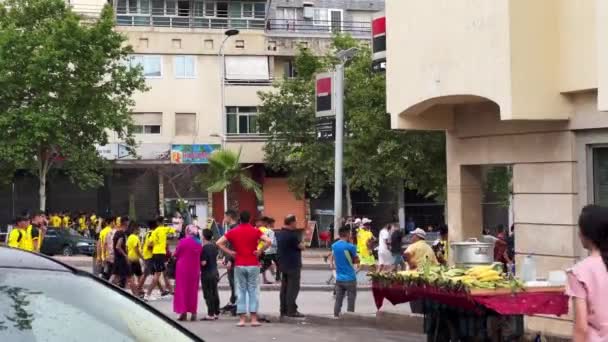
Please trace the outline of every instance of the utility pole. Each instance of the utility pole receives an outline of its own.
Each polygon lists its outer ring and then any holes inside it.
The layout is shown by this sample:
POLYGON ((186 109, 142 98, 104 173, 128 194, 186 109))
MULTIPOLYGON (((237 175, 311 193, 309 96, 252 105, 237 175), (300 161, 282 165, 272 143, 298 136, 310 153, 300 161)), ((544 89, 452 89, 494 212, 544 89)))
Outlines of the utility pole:
POLYGON ((334 94, 335 100, 335 158, 334 201, 334 239, 339 239, 339 230, 342 224, 343 194, 343 155, 344 133, 344 65, 345 61, 342 62, 336 66, 334 94))

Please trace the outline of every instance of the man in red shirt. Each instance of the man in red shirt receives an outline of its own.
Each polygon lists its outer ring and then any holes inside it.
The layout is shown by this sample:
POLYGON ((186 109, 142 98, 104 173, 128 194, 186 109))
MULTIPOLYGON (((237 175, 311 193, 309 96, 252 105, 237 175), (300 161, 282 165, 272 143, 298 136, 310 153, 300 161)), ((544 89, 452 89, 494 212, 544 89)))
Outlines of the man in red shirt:
POLYGON ((246 325, 247 310, 251 314, 251 326, 259 326, 260 324, 257 318, 259 289, 258 288, 258 281, 260 272, 259 257, 263 252, 271 246, 272 241, 258 229, 250 224, 250 214, 246 211, 240 212, 240 224, 236 227, 228 232, 218 240, 217 245, 226 254, 234 257, 235 273, 235 279, 237 291, 237 312, 240 316, 240 320, 237 326, 242 327, 246 325), (263 247, 258 250, 258 242, 264 241, 263 247), (228 241, 234 250, 227 247, 228 241))

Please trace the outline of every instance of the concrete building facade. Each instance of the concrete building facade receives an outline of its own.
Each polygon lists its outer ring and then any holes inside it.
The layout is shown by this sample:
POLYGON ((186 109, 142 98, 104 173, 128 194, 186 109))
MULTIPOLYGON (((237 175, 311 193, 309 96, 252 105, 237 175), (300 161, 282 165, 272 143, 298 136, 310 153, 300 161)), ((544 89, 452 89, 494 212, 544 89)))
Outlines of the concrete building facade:
MULTIPOLYGON (((452 242, 479 236, 482 228, 482 168, 489 165, 510 165, 513 171, 513 212, 516 241, 516 261, 527 255, 534 255, 541 278, 546 276, 550 270, 565 270, 587 255, 578 240, 577 221, 581 208, 589 203, 608 204, 606 191, 608 127, 608 63, 606 42, 608 3, 600 0, 549 0, 527 1, 523 0, 469 1, 415 0, 411 1, 389 0, 387 4, 387 103, 394 129, 411 130, 442 130, 447 134, 447 218, 452 242)), ((564 317, 532 317, 527 320, 528 329, 570 337, 572 316, 564 317)))

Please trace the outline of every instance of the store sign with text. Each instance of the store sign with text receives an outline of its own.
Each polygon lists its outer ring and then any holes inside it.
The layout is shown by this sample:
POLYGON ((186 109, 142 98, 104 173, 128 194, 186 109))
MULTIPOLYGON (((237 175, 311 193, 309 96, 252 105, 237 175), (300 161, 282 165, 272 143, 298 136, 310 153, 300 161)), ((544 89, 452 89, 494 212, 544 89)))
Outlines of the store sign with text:
POLYGON ((220 149, 222 145, 214 144, 204 144, 200 145, 172 145, 171 152, 171 164, 208 164, 208 159, 211 154, 215 151, 220 149))

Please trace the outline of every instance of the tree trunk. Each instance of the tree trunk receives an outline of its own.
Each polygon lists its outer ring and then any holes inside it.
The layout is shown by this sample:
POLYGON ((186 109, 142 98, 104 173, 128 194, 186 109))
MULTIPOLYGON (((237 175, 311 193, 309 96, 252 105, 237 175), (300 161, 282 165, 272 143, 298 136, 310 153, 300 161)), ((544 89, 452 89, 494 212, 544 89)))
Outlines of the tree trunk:
POLYGON ((39 208, 42 212, 46 210, 46 191, 47 171, 48 171, 46 166, 44 162, 40 162, 43 164, 39 169, 39 204, 40 204, 39 208))
POLYGON ((347 217, 352 217, 352 204, 351 191, 350 186, 348 181, 344 183, 346 183, 346 211, 347 217))

